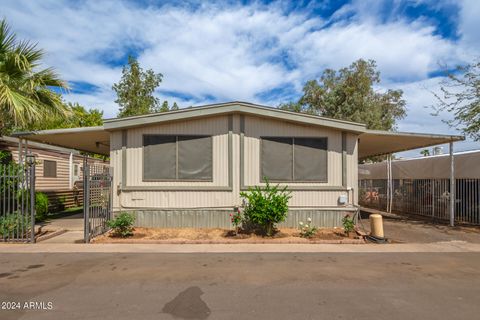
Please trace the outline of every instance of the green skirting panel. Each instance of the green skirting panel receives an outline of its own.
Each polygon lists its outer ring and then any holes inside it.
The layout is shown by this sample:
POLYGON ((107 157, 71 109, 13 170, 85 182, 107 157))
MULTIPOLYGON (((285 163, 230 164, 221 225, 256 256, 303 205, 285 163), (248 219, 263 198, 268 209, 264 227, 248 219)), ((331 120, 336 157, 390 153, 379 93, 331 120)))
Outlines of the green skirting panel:
MULTIPOLYGON (((232 228, 229 215, 233 210, 206 209, 198 210, 181 209, 177 210, 172 209, 170 210, 131 210, 136 216, 136 221, 135 226, 140 227, 180 228, 232 228)), ((304 209, 300 210, 291 210, 288 215, 287 220, 279 225, 281 227, 297 227, 300 221, 306 222, 310 216, 314 225, 318 227, 340 227, 342 224, 341 220, 347 214, 353 215, 355 212, 350 209, 339 210, 339 209, 332 210, 326 209, 304 209)))

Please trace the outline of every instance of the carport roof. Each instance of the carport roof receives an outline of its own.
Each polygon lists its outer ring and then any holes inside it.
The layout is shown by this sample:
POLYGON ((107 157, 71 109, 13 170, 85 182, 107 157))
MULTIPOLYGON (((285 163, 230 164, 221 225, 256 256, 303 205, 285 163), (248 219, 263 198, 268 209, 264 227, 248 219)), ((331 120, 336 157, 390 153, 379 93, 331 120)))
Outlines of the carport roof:
POLYGON ((26 132, 19 132, 12 135, 29 140, 72 149, 104 155, 109 155, 110 149, 110 137, 109 132, 106 131, 103 126, 99 126, 95 127, 87 127, 62 129, 46 130, 26 132))
POLYGON ((359 159, 372 156, 392 153, 462 140, 465 138, 461 136, 418 133, 390 132, 365 129, 365 125, 357 123, 286 111, 275 108, 262 106, 244 102, 230 102, 183 109, 169 112, 123 118, 104 120, 104 126, 64 129, 47 130, 17 133, 13 135, 30 140, 104 155, 108 155, 110 150, 110 140, 109 131, 113 131, 171 121, 175 121, 233 113, 251 115, 276 119, 309 126, 323 126, 358 134, 360 138, 359 149, 359 159))
POLYGON ((369 158, 368 157, 388 154, 425 147, 458 141, 464 140, 464 136, 452 135, 448 135, 424 133, 398 132, 394 132, 375 130, 367 130, 366 132, 361 134, 359 138, 359 159, 369 158))

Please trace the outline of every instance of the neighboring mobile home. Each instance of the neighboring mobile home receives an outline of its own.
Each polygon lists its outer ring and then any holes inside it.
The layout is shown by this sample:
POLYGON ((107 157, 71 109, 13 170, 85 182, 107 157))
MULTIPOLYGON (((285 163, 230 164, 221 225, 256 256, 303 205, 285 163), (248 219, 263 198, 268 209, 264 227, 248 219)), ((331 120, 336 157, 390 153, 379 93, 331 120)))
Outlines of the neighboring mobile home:
POLYGON ((395 134, 377 131, 370 133, 362 124, 297 113, 241 102, 230 102, 148 115, 106 120, 102 127, 65 129, 17 134, 27 139, 76 148, 80 150, 110 155, 114 187, 113 206, 115 211, 128 211, 136 213, 138 226, 176 227, 230 227, 229 215, 235 208, 242 206, 241 192, 252 186, 264 186, 263 177, 267 178, 273 183, 288 187, 292 194, 288 219, 283 225, 296 228, 298 221, 311 217, 316 226, 339 226, 345 214, 355 212, 358 199, 358 184, 357 164, 359 158, 421 146, 458 140, 463 137, 402 134, 395 134), (359 154, 359 137, 365 150, 359 154))
MULTIPOLYGON (((363 207, 409 215, 413 214, 423 216, 437 220, 449 220, 451 195, 450 172, 451 160, 449 155, 436 155, 426 157, 407 159, 401 159, 392 161, 389 174, 389 167, 387 162, 364 164, 359 165, 360 203, 363 207)), ((453 155, 455 176, 454 187, 454 201, 455 221, 480 225, 480 150, 460 152, 453 155)))
MULTIPOLYGON (((79 151, 36 142, 28 142, 29 151, 35 158, 36 165, 35 180, 35 188, 37 192, 43 192, 49 197, 51 209, 59 209, 82 205, 83 157, 79 151)), ((0 150, 11 152, 12 157, 15 162, 19 161, 19 138, 0 136, 0 150)), ((99 160, 94 160, 97 161, 104 162, 99 160)))

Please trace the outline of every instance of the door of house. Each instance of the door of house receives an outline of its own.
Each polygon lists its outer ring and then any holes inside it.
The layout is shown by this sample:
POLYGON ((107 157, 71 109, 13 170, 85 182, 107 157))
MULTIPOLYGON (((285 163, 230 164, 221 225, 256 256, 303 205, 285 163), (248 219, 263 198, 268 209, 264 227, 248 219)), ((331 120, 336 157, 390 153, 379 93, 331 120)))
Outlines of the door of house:
POLYGON ((81 180, 80 171, 80 165, 78 163, 74 163, 73 166, 73 177, 72 175, 73 181, 73 185, 76 182, 81 180))

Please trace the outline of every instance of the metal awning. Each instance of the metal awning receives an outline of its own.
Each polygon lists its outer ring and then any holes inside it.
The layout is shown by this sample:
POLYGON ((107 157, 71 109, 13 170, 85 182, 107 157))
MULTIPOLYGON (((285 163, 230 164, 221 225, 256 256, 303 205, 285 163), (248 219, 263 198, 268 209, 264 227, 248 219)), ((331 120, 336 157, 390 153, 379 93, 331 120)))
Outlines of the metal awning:
POLYGON ((87 127, 36 131, 28 132, 19 132, 12 135, 16 137, 57 146, 69 148, 102 155, 109 155, 110 151, 110 133, 103 128, 103 126, 99 126, 97 127, 87 127))
POLYGON ((432 134, 403 132, 394 132, 375 130, 368 130, 364 133, 360 134, 359 139, 359 149, 358 156, 360 160, 368 157, 388 154, 415 149, 436 145, 448 143, 457 141, 461 141, 465 139, 463 136, 453 135, 432 134))
MULTIPOLYGON (((464 136, 419 133, 397 132, 392 132, 373 130, 366 130, 366 132, 359 134, 358 158, 362 159, 373 156, 389 154, 414 149, 458 141, 464 140, 464 136)), ((104 155, 109 155, 110 149, 110 132, 106 130, 102 125, 97 127, 89 127, 22 132, 14 134, 14 136, 32 141, 38 142, 104 155)))

